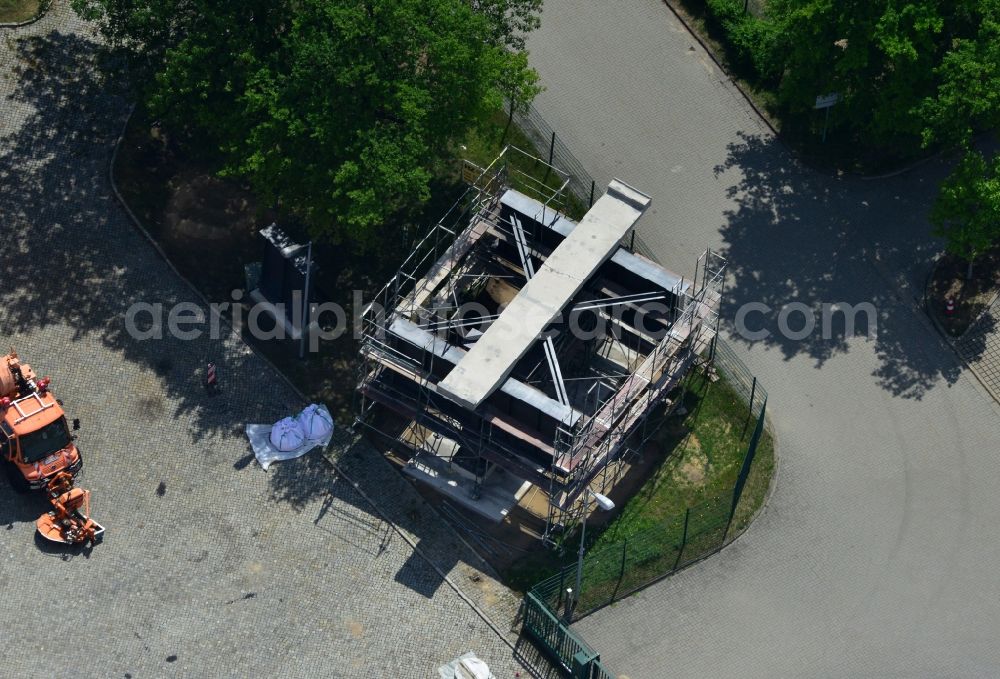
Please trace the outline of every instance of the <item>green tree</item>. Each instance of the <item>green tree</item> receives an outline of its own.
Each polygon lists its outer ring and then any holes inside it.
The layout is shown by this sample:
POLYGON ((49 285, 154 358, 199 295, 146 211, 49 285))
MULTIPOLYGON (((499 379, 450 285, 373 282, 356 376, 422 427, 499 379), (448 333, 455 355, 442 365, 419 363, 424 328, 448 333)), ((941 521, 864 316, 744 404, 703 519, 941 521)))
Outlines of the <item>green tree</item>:
POLYGON ((527 53, 520 52, 507 62, 501 74, 500 85, 500 91, 506 98, 506 104, 508 111, 508 118, 501 136, 501 142, 505 139, 516 113, 525 113, 536 96, 544 89, 538 84, 539 78, 537 73, 529 66, 527 53))
POLYGON ((503 106, 507 96, 520 107, 537 93, 537 74, 527 66, 522 34, 536 26, 540 0, 343 0, 247 0, 237 3, 220 0, 73 0, 80 14, 96 21, 111 44, 128 54, 139 93, 151 112, 174 129, 184 129, 197 144, 217 150, 224 163, 223 173, 247 178, 262 197, 303 218, 315 234, 366 240, 393 214, 426 200, 434 167, 467 132, 503 106))
POLYGON ((773 0, 769 6, 769 16, 780 25, 774 49, 785 69, 779 89, 779 98, 787 110, 800 116, 810 116, 817 96, 835 92, 842 96, 831 119, 831 126, 843 128, 866 143, 882 147, 899 146, 919 136, 923 126, 913 110, 931 90, 945 22, 938 0, 903 2, 895 0, 773 0))
POLYGON ((769 0, 767 19, 775 25, 772 59, 783 68, 778 93, 783 108, 800 119, 810 119, 816 95, 837 92, 843 96, 831 115, 831 128, 840 128, 850 137, 877 149, 908 153, 930 144, 959 146, 967 140, 972 129, 993 126, 1000 122, 1000 0, 769 0))
POLYGON ((1000 155, 988 162, 979 151, 968 149, 954 171, 941 185, 938 196, 931 212, 931 221, 935 228, 935 233, 945 239, 947 252, 968 261, 967 277, 972 278, 974 259, 1000 242, 1000 155))
POLYGON ((495 44, 501 44, 517 51, 523 51, 525 47, 525 37, 540 25, 540 19, 539 15, 543 4, 543 0, 471 0, 472 5, 475 10, 487 16, 495 30, 492 34, 495 44))
POLYGON ((976 129, 995 128, 1000 124, 1000 0, 978 0, 973 3, 959 3, 965 6, 955 13, 956 25, 952 31, 951 45, 936 68, 937 90, 922 102, 919 110, 924 126, 922 142, 926 146, 936 143, 951 146, 959 146, 969 143, 976 129))

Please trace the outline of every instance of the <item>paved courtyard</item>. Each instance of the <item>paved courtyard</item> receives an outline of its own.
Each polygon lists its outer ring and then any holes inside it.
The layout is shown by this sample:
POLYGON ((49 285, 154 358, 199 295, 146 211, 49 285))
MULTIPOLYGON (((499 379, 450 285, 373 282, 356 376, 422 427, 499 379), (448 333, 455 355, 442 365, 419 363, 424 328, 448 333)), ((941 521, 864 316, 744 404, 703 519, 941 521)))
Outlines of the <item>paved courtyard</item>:
POLYGON ((968 329, 961 337, 954 342, 956 348, 978 377, 996 398, 1000 399, 1000 296, 998 296, 989 307, 968 329))
MULTIPOLYGON (((7 638, 0 651, 3 676, 104 677, 433 677, 438 664, 473 649, 504 679, 522 670, 508 645, 363 498, 316 454, 262 471, 250 456, 241 430, 245 422, 268 422, 302 407, 294 392, 236 338, 139 342, 124 333, 123 312, 133 302, 173 304, 195 298, 128 221, 112 196, 106 173, 110 155, 128 107, 114 80, 102 80, 93 67, 94 43, 65 3, 59 0, 44 20, 27 28, 0 32, 0 341, 13 346, 43 375, 50 375, 71 416, 82 420, 79 442, 86 460, 81 485, 93 490, 93 513, 109 529, 105 542, 88 553, 47 549, 35 543, 33 521, 46 507, 39 496, 18 496, 0 480, 0 573, 7 638), (200 387, 200 368, 210 359, 218 365, 224 394, 209 399, 200 387)), ((368 448, 357 446, 336 453, 351 477, 474 600, 508 626, 516 599, 476 567, 477 561, 450 532, 441 528, 415 493, 368 448)))
POLYGON ((617 175, 654 198, 639 232, 663 262, 691 276, 697 252, 710 245, 730 258, 726 320, 745 302, 764 302, 774 311, 749 318, 749 329, 766 328, 774 334, 754 343, 734 336, 731 343, 766 387, 781 457, 776 488, 768 507, 745 535, 718 555, 581 621, 577 627, 615 671, 632 677, 990 677, 1000 675, 1000 581, 995 572, 1000 553, 1000 454, 1000 419, 995 405, 933 329, 921 310, 923 283, 941 243, 930 236, 926 213, 948 164, 936 159, 900 176, 876 181, 823 174, 804 167, 763 126, 737 91, 662 1, 546 0, 540 31, 530 37, 531 59, 546 87, 535 106, 599 183, 617 175), (877 332, 871 337, 845 337, 842 324, 825 337, 818 319, 821 304, 871 302, 877 309, 877 332), (817 330, 798 341, 776 334, 777 311, 793 301, 817 312, 817 330))

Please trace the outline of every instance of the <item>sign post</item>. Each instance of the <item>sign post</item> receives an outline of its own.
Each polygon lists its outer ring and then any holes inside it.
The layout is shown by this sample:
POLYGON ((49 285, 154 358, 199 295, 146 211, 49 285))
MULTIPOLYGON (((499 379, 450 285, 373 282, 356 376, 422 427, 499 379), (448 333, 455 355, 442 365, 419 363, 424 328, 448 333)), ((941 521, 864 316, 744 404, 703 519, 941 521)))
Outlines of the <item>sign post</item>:
POLYGON ((305 287, 303 303, 303 318, 300 330, 300 336, 299 359, 303 359, 305 354, 305 350, 307 330, 309 326, 309 316, 310 306, 309 302, 310 286, 310 278, 312 263, 312 241, 310 241, 307 248, 305 280, 305 287))
POLYGON ((825 109, 825 116, 821 142, 825 143, 829 118, 830 110, 840 99, 840 93, 831 93, 826 95, 817 95, 815 102, 814 109, 825 109))

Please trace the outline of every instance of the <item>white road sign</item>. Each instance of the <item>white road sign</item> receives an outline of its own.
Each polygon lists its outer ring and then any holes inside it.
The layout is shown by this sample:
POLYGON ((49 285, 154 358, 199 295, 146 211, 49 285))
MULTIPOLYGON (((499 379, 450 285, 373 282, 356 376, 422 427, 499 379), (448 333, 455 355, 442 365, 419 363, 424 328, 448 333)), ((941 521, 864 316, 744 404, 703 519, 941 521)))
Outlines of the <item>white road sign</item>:
POLYGON ((840 93, 831 93, 826 95, 820 95, 816 97, 814 109, 820 109, 831 107, 840 100, 840 93))

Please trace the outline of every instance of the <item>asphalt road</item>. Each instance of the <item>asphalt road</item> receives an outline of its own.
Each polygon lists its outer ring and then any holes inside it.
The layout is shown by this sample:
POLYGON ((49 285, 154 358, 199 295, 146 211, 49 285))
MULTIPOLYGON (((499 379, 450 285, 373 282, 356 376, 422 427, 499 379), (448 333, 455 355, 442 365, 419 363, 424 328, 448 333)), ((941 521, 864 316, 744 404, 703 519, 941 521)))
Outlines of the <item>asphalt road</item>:
MULTIPOLYGON (((778 310, 798 301, 814 312, 818 329, 801 339, 732 340, 743 358, 770 391, 769 409, 779 438, 780 468, 774 495, 764 513, 743 537, 719 554, 577 624, 612 669, 633 679, 669 677, 885 677, 996 676, 1000 671, 1000 580, 996 575, 1000 549, 1000 494, 1000 423, 997 408, 936 335, 918 308, 924 279, 940 246, 930 235, 925 213, 947 164, 934 160, 896 178, 873 180, 827 175, 802 167, 769 132, 684 27, 659 0, 613 3, 596 0, 546 0, 541 30, 530 37, 531 58, 546 87, 536 106, 598 182, 617 176, 653 196, 653 207, 640 224, 640 235, 666 265, 690 276, 698 251, 718 247, 731 261, 725 315, 731 326, 740 304, 763 301, 774 312, 751 316, 750 328, 776 330, 778 310), (870 302, 877 308, 877 337, 848 337, 835 322, 826 337, 821 329, 821 305, 870 302)), ((800 313, 789 322, 795 330, 804 322, 800 313)))

